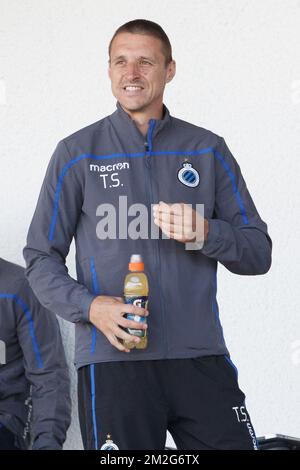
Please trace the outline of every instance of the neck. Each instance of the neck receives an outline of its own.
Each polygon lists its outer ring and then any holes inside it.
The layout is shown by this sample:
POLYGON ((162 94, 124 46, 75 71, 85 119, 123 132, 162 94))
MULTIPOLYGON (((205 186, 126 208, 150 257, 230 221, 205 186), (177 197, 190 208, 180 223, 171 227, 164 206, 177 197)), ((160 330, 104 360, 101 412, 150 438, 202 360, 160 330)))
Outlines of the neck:
POLYGON ((121 105, 124 110, 130 117, 134 121, 136 125, 144 136, 148 135, 147 134, 150 119, 163 119, 163 103, 161 102, 158 104, 153 104, 153 106, 149 107, 145 110, 132 111, 128 109, 123 105, 121 105))

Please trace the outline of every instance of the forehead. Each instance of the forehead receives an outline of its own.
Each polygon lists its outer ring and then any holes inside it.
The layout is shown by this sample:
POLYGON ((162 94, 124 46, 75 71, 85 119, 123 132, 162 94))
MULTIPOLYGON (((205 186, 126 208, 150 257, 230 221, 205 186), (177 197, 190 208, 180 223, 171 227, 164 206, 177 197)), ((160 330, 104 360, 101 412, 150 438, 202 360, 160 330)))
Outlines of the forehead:
POLYGON ((157 38, 152 36, 139 34, 125 33, 119 33, 114 39, 112 43, 111 50, 111 57, 122 55, 144 55, 142 56, 150 55, 154 57, 154 58, 158 58, 163 55, 161 48, 161 41, 157 38))

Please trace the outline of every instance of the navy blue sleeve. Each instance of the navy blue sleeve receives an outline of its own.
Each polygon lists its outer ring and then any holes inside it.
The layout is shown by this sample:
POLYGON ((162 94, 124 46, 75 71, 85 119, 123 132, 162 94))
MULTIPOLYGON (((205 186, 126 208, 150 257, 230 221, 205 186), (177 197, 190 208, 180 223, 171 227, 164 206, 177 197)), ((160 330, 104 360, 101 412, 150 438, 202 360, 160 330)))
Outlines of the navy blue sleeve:
POLYGON ((19 289, 18 296, 15 303, 18 340, 23 353, 25 373, 27 379, 31 385, 32 393, 32 424, 33 450, 52 449, 61 449, 66 438, 66 433, 71 421, 71 406, 69 373, 67 365, 58 322, 54 314, 48 311, 40 305, 30 288, 26 280, 19 289))
POLYGON ((209 233, 201 251, 205 255, 219 261, 231 272, 242 275, 253 275, 264 274, 270 269, 271 263, 272 242, 267 229, 267 225, 261 218, 250 195, 238 164, 229 149, 223 138, 220 137, 214 152, 215 162, 215 204, 213 217, 209 221, 209 233))
POLYGON ((74 322, 88 322, 90 305, 95 296, 90 293, 87 288, 69 276, 65 262, 71 243, 76 231, 76 225, 81 214, 83 199, 83 184, 76 172, 72 171, 72 160, 64 141, 60 141, 57 146, 49 164, 42 186, 34 215, 28 233, 26 246, 23 252, 26 264, 26 276, 32 289, 43 306, 69 321, 74 322))

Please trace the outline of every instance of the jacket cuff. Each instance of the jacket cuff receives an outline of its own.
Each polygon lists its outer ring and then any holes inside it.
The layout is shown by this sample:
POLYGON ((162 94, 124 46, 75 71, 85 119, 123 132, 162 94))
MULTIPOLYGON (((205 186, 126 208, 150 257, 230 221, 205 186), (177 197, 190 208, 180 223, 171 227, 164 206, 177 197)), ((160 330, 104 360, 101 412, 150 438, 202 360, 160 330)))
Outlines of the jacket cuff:
POLYGON ((82 316, 81 321, 85 323, 88 322, 90 322, 89 317, 89 313, 91 304, 93 301, 97 296, 97 295, 87 292, 86 294, 82 295, 81 296, 81 303, 80 308, 81 306, 81 312, 82 316))
POLYGON ((218 248, 222 243, 221 230, 219 220, 215 219, 208 219, 209 227, 208 235, 206 240, 205 241, 201 250, 201 253, 208 256, 216 251, 218 248))

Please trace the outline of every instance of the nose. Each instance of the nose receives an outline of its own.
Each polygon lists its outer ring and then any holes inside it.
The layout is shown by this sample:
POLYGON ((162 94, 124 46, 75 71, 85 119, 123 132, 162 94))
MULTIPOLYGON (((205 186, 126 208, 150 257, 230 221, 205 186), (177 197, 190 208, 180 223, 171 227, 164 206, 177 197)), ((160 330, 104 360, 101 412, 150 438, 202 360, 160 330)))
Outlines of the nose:
POLYGON ((135 62, 130 62, 132 63, 128 63, 126 69, 126 75, 129 80, 133 80, 140 77, 141 76, 138 64, 135 62))

